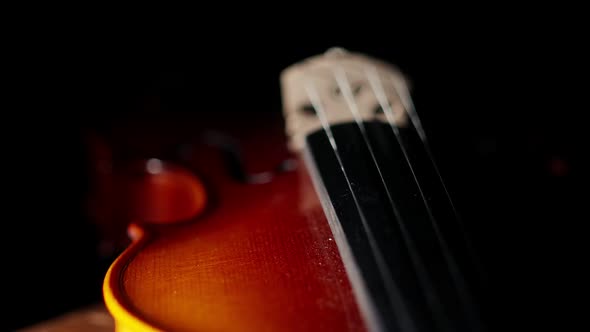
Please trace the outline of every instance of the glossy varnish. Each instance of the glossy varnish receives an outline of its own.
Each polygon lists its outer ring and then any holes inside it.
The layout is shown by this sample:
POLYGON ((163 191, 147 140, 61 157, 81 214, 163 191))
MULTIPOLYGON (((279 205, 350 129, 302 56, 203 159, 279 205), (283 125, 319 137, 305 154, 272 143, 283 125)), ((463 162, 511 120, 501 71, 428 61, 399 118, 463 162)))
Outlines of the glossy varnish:
MULTIPOLYGON (((189 152, 185 148, 176 162, 194 174, 197 183, 203 183, 207 197, 205 209, 196 217, 168 225, 136 221, 130 230, 136 241, 112 266, 105 282, 105 298, 120 330, 237 331, 359 331, 365 328, 334 240, 306 169, 297 155, 298 166, 295 170, 276 173, 268 182, 256 184, 240 182, 231 177, 218 147, 206 147, 198 143, 195 127, 186 126, 184 134, 181 125, 176 125, 173 134, 166 136, 169 141, 168 147, 181 145, 189 140, 192 144, 189 152)), ((280 122, 271 122, 266 118, 264 132, 256 126, 243 126, 230 133, 240 140, 240 153, 249 172, 275 170, 288 156, 280 122)), ((134 124, 139 130, 130 135, 137 137, 155 135, 149 128, 134 124)), ((178 123, 191 123, 186 118, 178 123)), ((166 168, 165 162, 163 172, 174 171, 166 168)), ((125 186, 132 193, 134 186, 125 186)))

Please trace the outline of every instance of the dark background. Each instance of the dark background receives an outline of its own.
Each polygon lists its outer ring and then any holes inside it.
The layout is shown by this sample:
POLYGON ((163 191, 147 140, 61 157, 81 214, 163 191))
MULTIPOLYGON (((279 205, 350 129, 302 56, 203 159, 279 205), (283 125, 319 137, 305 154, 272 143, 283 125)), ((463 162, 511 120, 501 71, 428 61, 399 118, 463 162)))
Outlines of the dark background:
MULTIPOLYGON (((573 79, 581 76, 579 30, 544 22, 506 27, 502 20, 479 22, 477 18, 466 22, 445 19, 419 32, 419 24, 374 24, 343 31, 330 29, 290 32, 279 29, 245 29, 245 25, 214 26, 164 33, 157 29, 71 34, 45 33, 40 29, 36 38, 21 43, 28 47, 9 66, 18 73, 11 82, 17 102, 4 116, 4 140, 5 193, 11 197, 4 210, 5 274, 8 278, 4 299, 10 310, 4 322, 9 330, 43 320, 84 305, 100 301, 102 280, 109 262, 97 254, 97 231, 87 218, 83 203, 90 187, 88 153, 83 137, 88 128, 108 129, 110 122, 129 112, 280 111, 279 71, 292 63, 336 45, 366 53, 397 64, 413 82, 414 98, 446 181, 475 240, 491 280, 489 313, 499 328, 545 326, 557 328, 573 323, 582 310, 573 299, 581 296, 579 271, 583 240, 580 224, 588 220, 577 207, 584 195, 575 191, 580 165, 576 155, 582 147, 583 122, 573 119, 586 106, 571 98, 584 90, 573 79)), ((311 25, 303 16, 298 25, 311 25)))

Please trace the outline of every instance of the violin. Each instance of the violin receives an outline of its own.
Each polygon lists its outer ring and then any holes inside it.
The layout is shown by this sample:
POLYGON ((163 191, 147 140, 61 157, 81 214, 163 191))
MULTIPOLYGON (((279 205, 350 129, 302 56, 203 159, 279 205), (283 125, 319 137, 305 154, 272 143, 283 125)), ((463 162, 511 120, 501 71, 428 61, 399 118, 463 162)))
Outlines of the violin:
POLYGON ((288 66, 279 74, 283 112, 275 116, 267 113, 177 115, 173 120, 145 119, 112 135, 120 148, 137 153, 118 169, 109 197, 129 222, 127 230, 131 242, 109 267, 102 286, 105 303, 119 331, 482 331, 487 329, 477 294, 482 279, 473 250, 429 147, 428 138, 412 101, 410 82, 394 64, 337 47, 288 66))

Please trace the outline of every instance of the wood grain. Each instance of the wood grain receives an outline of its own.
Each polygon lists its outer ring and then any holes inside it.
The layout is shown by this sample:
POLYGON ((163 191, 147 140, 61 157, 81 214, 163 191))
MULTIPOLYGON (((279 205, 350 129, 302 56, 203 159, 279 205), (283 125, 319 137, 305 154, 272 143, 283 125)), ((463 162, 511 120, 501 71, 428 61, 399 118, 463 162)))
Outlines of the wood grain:
MULTIPOLYGON (((217 149, 194 146, 190 155, 184 159, 184 166, 194 171, 208 186, 208 209, 201 215, 191 220, 174 225, 158 225, 138 224, 146 234, 113 267, 109 287, 118 302, 129 314, 157 330, 174 331, 312 331, 361 331, 365 328, 334 240, 307 172, 300 159, 297 170, 276 175, 270 182, 261 184, 241 183, 230 177, 217 149)), ((286 157, 293 157, 287 152, 282 125, 267 118, 265 131, 257 130, 256 126, 231 132, 239 141, 248 171, 253 172, 275 169, 286 157)), ((153 134, 148 127, 142 135, 153 134)), ((186 138, 177 127, 175 133, 186 138)), ((115 320, 120 312, 115 308, 115 320)))

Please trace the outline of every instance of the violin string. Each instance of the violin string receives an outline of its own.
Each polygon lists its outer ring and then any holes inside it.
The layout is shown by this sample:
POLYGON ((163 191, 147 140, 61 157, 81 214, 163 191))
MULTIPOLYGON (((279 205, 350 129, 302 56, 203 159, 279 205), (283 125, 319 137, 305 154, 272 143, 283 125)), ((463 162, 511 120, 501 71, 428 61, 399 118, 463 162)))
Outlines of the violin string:
MULTIPOLYGON (((441 248, 441 252, 446 262, 457 293, 464 305, 463 307, 466 311, 474 308, 473 301, 467 291, 466 283, 460 272, 457 262, 453 258, 448 245, 441 232, 438 224, 435 219, 427 199, 426 198, 415 173, 402 137, 393 117, 393 112, 385 94, 384 89, 375 67, 370 67, 366 73, 373 91, 378 101, 386 116, 388 122, 394 133, 406 160, 425 206, 427 212, 437 239, 441 248)), ((478 326, 479 324, 474 312, 472 312, 472 315, 468 315, 468 318, 475 320, 478 326)))
POLYGON ((334 68, 334 77, 350 111, 353 116, 371 156, 372 160, 375 165, 381 181, 384 187, 389 202, 393 210, 396 219, 401 231, 403 241, 408 248, 410 259, 415 269, 424 294, 434 315, 434 319, 438 322, 438 327, 449 326, 448 318, 441 312, 442 305, 435 291, 432 281, 427 272, 423 261, 419 255, 416 246, 409 233, 394 201, 391 195, 390 189, 385 180, 369 139, 367 133, 365 125, 352 92, 350 83, 344 70, 340 67, 334 68))
POLYGON ((346 171, 343 164, 338 147, 333 134, 320 98, 316 88, 312 81, 308 80, 305 85, 306 92, 312 105, 316 111, 317 115, 326 134, 345 179, 360 217, 364 230, 367 236, 372 253, 375 258, 379 272, 386 288, 389 302, 399 318, 400 322, 400 327, 402 331, 416 331, 415 323, 411 320, 406 307, 401 301, 402 297, 399 287, 393 278, 385 262, 383 255, 379 250, 373 232, 367 222, 366 218, 361 208, 346 171))
POLYGON ((405 84, 400 84, 392 74, 389 78, 401 102, 403 107, 407 112, 411 121, 419 136, 429 159, 444 190, 453 212, 458 226, 463 238, 464 243, 466 246, 472 262, 476 269, 479 277, 482 282, 485 278, 482 268, 479 263, 479 260, 476 256, 473 244, 471 242, 454 203, 441 174, 438 166, 430 147, 429 141, 427 137, 420 118, 416 110, 415 105, 407 87, 405 84))

